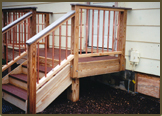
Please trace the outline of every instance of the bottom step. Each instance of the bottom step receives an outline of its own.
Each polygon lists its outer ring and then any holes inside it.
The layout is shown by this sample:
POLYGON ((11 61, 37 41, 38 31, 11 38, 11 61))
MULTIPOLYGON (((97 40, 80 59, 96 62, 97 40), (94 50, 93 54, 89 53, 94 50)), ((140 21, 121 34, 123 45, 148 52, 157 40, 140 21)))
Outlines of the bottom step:
POLYGON ((12 104, 25 111, 26 113, 27 109, 27 100, 25 101, 18 99, 18 98, 11 95, 5 92, 2 92, 2 98, 12 104))

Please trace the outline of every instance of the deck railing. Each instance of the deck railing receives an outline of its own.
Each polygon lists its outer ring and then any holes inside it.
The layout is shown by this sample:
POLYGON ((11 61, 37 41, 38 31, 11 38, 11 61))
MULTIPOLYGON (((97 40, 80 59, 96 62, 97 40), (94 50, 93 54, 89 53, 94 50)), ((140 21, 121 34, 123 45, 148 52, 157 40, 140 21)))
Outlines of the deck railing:
MULTIPOLYGON (((2 67, 2 71, 6 70, 8 68, 13 64, 22 58, 27 54, 26 49, 27 51, 26 41, 41 30, 42 30, 49 25, 49 14, 51 14, 51 12, 48 12, 36 11, 36 7, 22 7, 18 8, 6 8, 2 9, 2 36, 3 41, 2 45, 3 53, 3 59, 5 59, 7 64, 2 67), (10 48, 12 49, 12 54, 7 52, 11 52, 11 50, 8 49, 10 48), (38 21, 41 20, 41 22, 38 21), (35 20, 34 18, 35 16, 35 20), (18 55, 17 53, 18 51, 18 55), (9 55, 10 54, 12 55, 9 55)), ((47 44, 49 47, 49 39, 47 39, 48 43, 47 44)), ((42 44, 44 44, 44 42, 39 43, 42 44)))
MULTIPOLYGON (((7 20, 7 23, 8 25, 2 28, 2 33, 3 41, 4 51, 3 49, 4 54, 4 58, 6 61, 6 65, 2 67, 2 73, 5 70, 17 61, 23 57, 27 54, 26 49, 26 43, 25 43, 30 37, 30 23, 31 25, 30 19, 32 16, 32 12, 29 12, 18 18, 17 17, 18 14, 14 12, 13 12, 12 16, 13 20, 12 21, 7 20), (9 60, 8 55, 8 47, 12 48, 12 60, 8 63, 9 60), (15 49, 17 49, 19 53, 18 56, 15 53, 15 49), (21 31, 20 33, 20 29, 25 31, 21 31)), ((8 15, 8 17, 10 17, 11 13, 7 13, 8 15)), ((10 19, 12 19, 11 18, 7 18, 10 19)))
POLYGON ((36 91, 59 71, 65 66, 74 58, 73 55, 68 55, 67 50, 67 45, 68 39, 67 41, 68 34, 66 30, 66 37, 65 44, 66 46, 65 59, 61 59, 61 46, 63 42, 61 40, 61 27, 65 22, 66 24, 66 29, 68 29, 68 20, 72 20, 75 15, 75 10, 73 10, 64 15, 60 18, 34 36, 27 41, 26 43, 28 46, 28 67, 27 65, 28 71, 28 91, 30 94, 28 100, 29 105, 28 106, 30 111, 27 112, 31 113, 29 112, 34 112, 30 110, 37 107, 34 107, 36 106, 30 103, 35 103, 36 99, 37 98, 33 98, 34 95, 36 95, 36 91), (42 47, 40 47, 39 42, 43 42, 42 41, 44 38, 45 45, 43 48, 44 50, 43 56, 44 62, 45 72, 45 76, 43 77, 39 80, 39 73, 40 61, 39 63, 40 55, 40 50, 42 47), (52 66, 50 71, 48 73, 47 70, 47 66, 50 66, 47 64, 47 60, 50 58, 47 55, 47 36, 50 36, 48 35, 52 35, 52 53, 51 57, 52 61, 52 66), (55 40, 54 36, 54 32, 58 29, 59 29, 59 57, 58 61, 53 60, 55 59, 54 52, 55 52, 54 45, 55 40), (36 83, 37 81, 37 85, 36 83))
POLYGON ((125 68, 125 40, 126 26, 126 22, 127 10, 130 10, 131 8, 114 7, 102 6, 93 5, 77 4, 71 4, 73 8, 74 6, 78 11, 78 17, 80 18, 77 18, 80 26, 78 29, 79 33, 74 35, 78 35, 80 32, 80 36, 81 37, 77 36, 80 43, 80 51, 78 56, 79 58, 84 57, 98 56, 109 55, 113 55, 117 57, 119 57, 120 63, 120 70, 124 70, 125 68), (82 43, 82 20, 82 16, 85 16, 85 39, 85 43, 82 43))

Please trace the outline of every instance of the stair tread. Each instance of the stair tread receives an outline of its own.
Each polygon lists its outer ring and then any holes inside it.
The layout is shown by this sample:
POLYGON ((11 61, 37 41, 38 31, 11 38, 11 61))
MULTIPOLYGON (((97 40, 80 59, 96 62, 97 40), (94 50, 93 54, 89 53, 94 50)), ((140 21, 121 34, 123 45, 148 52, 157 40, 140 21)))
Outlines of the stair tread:
POLYGON ((3 84, 2 86, 2 90, 7 92, 13 95, 22 99, 23 100, 27 100, 27 91, 25 90, 10 84, 3 84))
MULTIPOLYGON (((39 71, 41 72, 45 72, 45 66, 39 65, 39 71)), ((47 73, 51 71, 53 69, 51 67, 47 67, 47 73)), ((28 66, 26 65, 22 65, 26 67, 28 66)))
POLYGON ((10 74, 9 76, 20 80, 26 82, 27 82, 27 75, 25 74, 10 74))

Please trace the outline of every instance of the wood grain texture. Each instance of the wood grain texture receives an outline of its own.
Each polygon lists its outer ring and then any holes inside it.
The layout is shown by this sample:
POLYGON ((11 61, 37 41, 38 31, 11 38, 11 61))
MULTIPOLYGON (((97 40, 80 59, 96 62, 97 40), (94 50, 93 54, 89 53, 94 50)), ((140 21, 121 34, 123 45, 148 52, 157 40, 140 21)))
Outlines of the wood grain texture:
POLYGON ((37 104, 37 111, 35 112, 39 112, 42 111, 54 100, 72 83, 72 81, 70 77, 70 64, 68 65, 64 68, 49 81, 40 89, 37 92, 37 100, 36 98, 37 104))
MULTIPOLYGON (((49 26, 49 14, 47 12, 45 15, 45 23, 46 27, 49 26)), ((49 48, 49 35, 47 35, 47 48, 49 48)))
POLYGON ((27 70, 28 68, 28 73, 27 77, 28 75, 28 80, 27 84, 28 90, 27 88, 28 94, 27 94, 28 96, 27 109, 27 113, 31 114, 35 114, 36 112, 36 73, 37 75, 36 70, 36 44, 28 46, 28 63, 27 70))
POLYGON ((78 78, 90 76, 104 74, 116 72, 120 71, 119 70, 119 59, 114 59, 110 60, 98 61, 85 62, 79 63, 78 76, 78 78))
POLYGON ((36 88, 39 89, 42 85, 48 81, 57 73, 68 64, 72 61, 70 60, 73 60, 74 56, 73 55, 69 55, 67 58, 67 60, 63 60, 61 63, 61 65, 58 65, 52 70, 47 74, 47 77, 42 77, 40 81, 39 79, 39 85, 38 83, 36 88))
POLYGON ((73 77, 71 78, 75 78, 78 77, 78 71, 77 73, 78 67, 78 55, 79 41, 79 7, 77 6, 75 6, 75 23, 74 38, 74 58, 73 62, 74 60, 73 65, 73 77))
POLYGON ((123 12, 121 12, 120 16, 120 20, 119 35, 119 51, 122 51, 122 53, 123 54, 119 55, 120 63, 120 71, 126 70, 125 69, 125 50, 126 36, 126 29, 127 15, 127 11, 126 10, 123 12))
POLYGON ((12 60, 7 64, 9 65, 4 65, 2 68, 2 72, 8 68, 22 58, 27 55, 27 52, 24 52, 19 55, 21 56, 17 56, 14 60, 12 60))
POLYGON ((24 61, 23 63, 14 69, 4 77, 2 79, 2 84, 6 84, 9 83, 9 75, 12 74, 17 74, 22 73, 22 66, 23 64, 27 64, 27 61, 24 61))
POLYGON ((70 101, 75 102, 79 100, 79 91, 80 93, 79 88, 79 79, 77 78, 74 79, 73 77, 72 81, 72 85, 68 88, 67 93, 67 99, 72 100, 70 101))
POLYGON ((158 77, 152 76, 150 75, 137 73, 138 82, 137 87, 137 92, 147 95, 157 98, 160 98, 160 78, 158 77))
POLYGON ((2 87, 2 91, 4 91, 20 99, 24 101, 27 100, 27 91, 23 89, 22 89, 10 84, 3 84, 2 87))
POLYGON ((12 104, 13 104, 19 108, 25 111, 26 111, 26 102, 23 101, 15 97, 14 97, 11 95, 5 92, 2 92, 3 97, 2 98, 12 104))
POLYGON ((13 85, 23 89, 27 91, 27 83, 20 81, 14 78, 9 78, 9 83, 13 85))

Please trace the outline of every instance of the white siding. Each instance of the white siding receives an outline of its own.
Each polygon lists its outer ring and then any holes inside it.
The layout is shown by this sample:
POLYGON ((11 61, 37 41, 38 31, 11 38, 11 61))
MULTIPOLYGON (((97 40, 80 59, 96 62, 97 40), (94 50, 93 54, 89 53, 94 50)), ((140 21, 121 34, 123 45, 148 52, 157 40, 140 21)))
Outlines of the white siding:
POLYGON ((160 2, 119 2, 118 5, 120 7, 128 7, 133 9, 127 12, 127 21, 126 40, 126 51, 125 49, 126 57, 126 69, 131 70, 132 70, 132 68, 129 61, 129 53, 128 51, 132 48, 135 50, 139 51, 141 57, 139 63, 135 69, 135 71, 144 73, 149 74, 160 76, 160 2))

